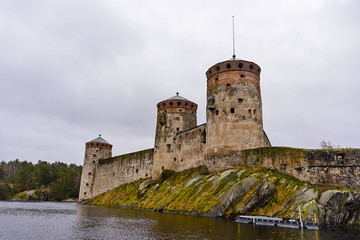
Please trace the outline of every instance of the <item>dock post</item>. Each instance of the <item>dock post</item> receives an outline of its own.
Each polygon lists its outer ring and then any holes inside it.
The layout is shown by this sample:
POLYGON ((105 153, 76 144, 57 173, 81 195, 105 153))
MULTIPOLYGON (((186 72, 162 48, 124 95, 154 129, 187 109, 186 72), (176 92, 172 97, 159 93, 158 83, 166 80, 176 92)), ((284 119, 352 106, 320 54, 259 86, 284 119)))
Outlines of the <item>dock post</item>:
POLYGON ((303 228, 303 224, 301 214, 301 209, 299 206, 299 210, 300 224, 300 228, 303 228))

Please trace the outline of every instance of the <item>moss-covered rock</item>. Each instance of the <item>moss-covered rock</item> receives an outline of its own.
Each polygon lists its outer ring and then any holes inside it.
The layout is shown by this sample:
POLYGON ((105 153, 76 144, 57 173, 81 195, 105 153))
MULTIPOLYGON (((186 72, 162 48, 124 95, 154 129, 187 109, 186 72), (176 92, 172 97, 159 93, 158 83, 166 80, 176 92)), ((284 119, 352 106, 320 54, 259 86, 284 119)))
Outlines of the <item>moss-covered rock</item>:
POLYGON ((312 186, 288 175, 264 168, 236 168, 203 175, 203 171, 201 167, 179 173, 167 172, 156 182, 149 179, 143 179, 133 183, 126 184, 98 196, 88 201, 92 204, 113 207, 125 207, 193 214, 197 214, 209 216, 217 216, 235 218, 238 214, 263 215, 274 217, 291 218, 298 219, 298 209, 301 208, 302 218, 308 222, 313 222, 315 213, 320 224, 360 226, 360 193, 352 190, 336 189, 320 186, 312 186))

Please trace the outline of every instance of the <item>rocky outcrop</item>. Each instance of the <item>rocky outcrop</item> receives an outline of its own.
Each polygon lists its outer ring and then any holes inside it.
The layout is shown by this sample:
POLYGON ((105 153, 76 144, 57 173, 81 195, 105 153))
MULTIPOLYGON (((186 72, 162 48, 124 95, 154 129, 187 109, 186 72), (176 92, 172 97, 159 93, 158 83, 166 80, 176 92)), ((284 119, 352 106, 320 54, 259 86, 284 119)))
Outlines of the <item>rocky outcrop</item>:
POLYGON ((153 210, 203 215, 207 216, 233 218, 239 215, 266 215, 264 216, 298 219, 300 207, 302 218, 308 222, 313 222, 316 216, 318 224, 334 225, 360 226, 360 193, 349 189, 334 189, 328 186, 317 186, 302 182, 295 178, 272 170, 259 168, 237 168, 204 175, 202 167, 168 176, 157 182, 147 179, 124 185, 91 199, 88 203, 113 207, 127 207, 153 210))

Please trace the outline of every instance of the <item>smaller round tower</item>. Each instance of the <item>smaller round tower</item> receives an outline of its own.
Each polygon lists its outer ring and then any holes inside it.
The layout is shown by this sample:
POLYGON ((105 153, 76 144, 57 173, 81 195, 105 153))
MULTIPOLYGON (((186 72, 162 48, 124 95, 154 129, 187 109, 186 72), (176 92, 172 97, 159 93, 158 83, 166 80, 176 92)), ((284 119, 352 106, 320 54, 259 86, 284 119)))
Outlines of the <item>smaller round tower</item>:
POLYGON ((154 152, 154 161, 152 175, 152 179, 158 179, 163 169, 174 169, 174 163, 173 159, 176 152, 174 148, 174 139, 177 133, 197 126, 197 119, 196 115, 197 111, 197 104, 188 100, 176 93, 176 95, 157 104, 157 119, 154 152))
POLYGON ((105 140, 100 136, 86 143, 85 155, 81 179, 79 195, 79 201, 85 200, 93 197, 93 188, 96 171, 97 166, 99 159, 112 157, 112 145, 105 140))

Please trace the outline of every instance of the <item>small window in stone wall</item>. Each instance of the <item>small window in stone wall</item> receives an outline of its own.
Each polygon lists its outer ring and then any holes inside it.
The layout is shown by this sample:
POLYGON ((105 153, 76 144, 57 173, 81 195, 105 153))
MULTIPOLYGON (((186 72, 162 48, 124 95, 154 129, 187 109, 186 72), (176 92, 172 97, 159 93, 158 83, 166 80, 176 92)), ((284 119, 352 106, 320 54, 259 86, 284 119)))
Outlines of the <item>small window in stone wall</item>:
POLYGON ((171 144, 167 144, 167 150, 170 151, 171 149, 171 144))
POLYGON ((251 109, 249 109, 248 112, 249 116, 247 117, 251 118, 251 109))
POLYGON ((219 115, 219 110, 214 111, 216 112, 216 115, 219 115))
POLYGON ((230 113, 233 113, 231 114, 235 113, 235 109, 233 108, 231 108, 230 111, 230 113))
POLYGON ((176 128, 176 131, 179 132, 179 128, 176 128))
POLYGON ((169 103, 171 107, 173 104, 173 102, 172 102, 169 103))
POLYGON ((230 83, 226 84, 226 87, 229 88, 230 87, 230 83))
POLYGON ((89 183, 86 183, 86 186, 89 186, 89 183))
POLYGON ((91 172, 89 172, 88 175, 91 175, 91 172))
POLYGON ((96 154, 93 154, 93 157, 96 157, 96 154))
POLYGON ((180 106, 182 104, 179 102, 177 102, 177 105, 180 106))
POLYGON ((148 174, 146 172, 145 177, 148 177, 148 174))
POLYGON ((138 173, 138 169, 136 169, 136 173, 138 173))
POLYGON ((238 98, 238 103, 240 106, 243 102, 243 99, 242 98, 238 98))
POLYGON ((174 158, 174 162, 178 159, 174 158))
POLYGON ((84 196, 85 195, 88 193, 84 192, 84 196))
POLYGON ((162 166, 162 170, 164 170, 164 166, 162 166))
POLYGON ((185 103, 185 106, 188 106, 188 103, 185 103))
POLYGON ((256 113, 256 109, 253 110, 254 116, 256 113))

